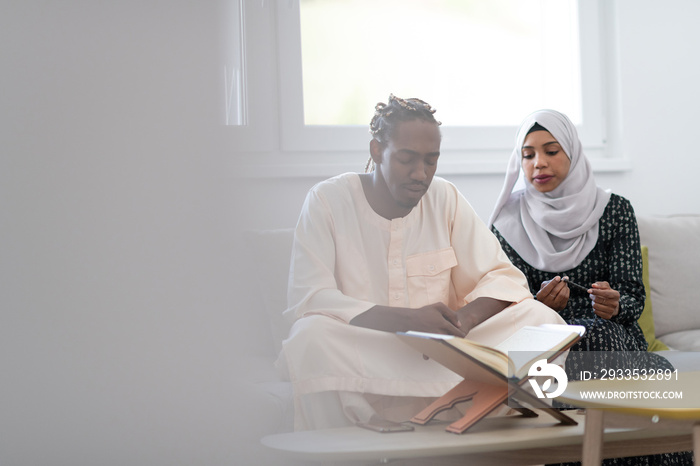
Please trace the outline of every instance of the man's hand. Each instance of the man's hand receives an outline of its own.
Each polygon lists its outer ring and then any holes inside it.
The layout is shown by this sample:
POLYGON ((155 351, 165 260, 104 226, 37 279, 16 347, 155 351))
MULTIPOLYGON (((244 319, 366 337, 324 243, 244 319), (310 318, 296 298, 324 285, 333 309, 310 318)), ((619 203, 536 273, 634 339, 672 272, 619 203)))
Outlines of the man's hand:
POLYGON ((609 319, 617 315, 619 311, 620 293, 610 287, 609 283, 605 281, 601 282, 596 282, 591 285, 592 287, 589 291, 589 295, 592 301, 592 305, 595 314, 604 319, 609 319))
POLYGON ((458 318, 457 313, 448 308, 445 304, 439 302, 416 309, 382 306, 375 306, 352 319, 350 324, 362 327, 392 332, 398 332, 415 331, 453 335, 464 337, 466 333, 460 329, 461 325, 458 318))
POLYGON ((406 325, 410 327, 409 330, 433 333, 453 335, 461 337, 467 336, 465 332, 460 329, 462 325, 459 320, 456 312, 448 308, 445 304, 439 302, 413 310, 408 314, 412 314, 406 325))
POLYGON ((570 294, 570 290, 565 282, 560 276, 556 276, 552 280, 546 281, 541 284, 541 288, 536 295, 536 299, 554 310, 558 312, 562 311, 567 305, 570 294))
POLYGON ((465 337, 471 329, 509 306, 512 302, 498 300, 491 298, 481 297, 466 305, 456 312, 451 310, 444 304, 439 302, 416 309, 382 306, 375 306, 352 319, 349 324, 363 327, 392 332, 418 331, 422 332, 444 334, 465 337))

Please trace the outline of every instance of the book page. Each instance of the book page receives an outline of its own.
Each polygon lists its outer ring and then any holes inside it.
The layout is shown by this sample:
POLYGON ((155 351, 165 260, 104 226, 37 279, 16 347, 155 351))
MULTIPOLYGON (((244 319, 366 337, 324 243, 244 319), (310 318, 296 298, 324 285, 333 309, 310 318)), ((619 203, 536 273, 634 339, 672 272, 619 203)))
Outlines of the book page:
POLYGON ((508 338, 494 347, 494 348, 504 352, 515 351, 524 351, 543 352, 558 349, 564 343, 575 337, 579 333, 568 327, 577 327, 564 325, 560 326, 555 325, 551 326, 524 326, 508 338))
POLYGON ((467 354, 480 361, 505 376, 508 376, 508 356, 503 352, 499 350, 468 339, 450 335, 429 333, 413 331, 407 331, 407 335, 415 336, 437 340, 443 340, 467 354))
POLYGON ((506 383, 508 360, 505 354, 471 341, 449 335, 434 334, 412 331, 397 333, 397 336, 409 345, 466 379, 478 381, 483 383, 498 384, 506 383))
POLYGON ((507 377, 509 364, 507 354, 497 349, 486 346, 463 338, 456 337, 447 341, 465 353, 470 355, 485 364, 507 377))
POLYGON ((541 326, 525 326, 495 347, 497 349, 507 354, 512 361, 514 366, 511 369, 517 373, 526 365, 537 360, 536 355, 559 350, 575 339, 585 331, 584 327, 578 326, 545 324, 541 326))

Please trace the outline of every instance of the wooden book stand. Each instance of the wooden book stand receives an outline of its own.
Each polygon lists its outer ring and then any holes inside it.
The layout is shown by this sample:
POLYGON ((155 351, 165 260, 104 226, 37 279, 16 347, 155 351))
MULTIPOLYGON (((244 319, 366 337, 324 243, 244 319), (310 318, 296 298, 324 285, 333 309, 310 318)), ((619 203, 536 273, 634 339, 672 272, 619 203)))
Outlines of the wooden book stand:
POLYGON ((529 393, 515 383, 492 384, 465 379, 444 395, 435 401, 411 419, 411 422, 424 425, 432 419, 439 413, 454 406, 459 403, 471 400, 472 404, 461 419, 451 424, 445 429, 449 432, 461 434, 467 430, 502 404, 507 404, 508 398, 511 397, 511 405, 518 404, 513 408, 526 417, 537 417, 537 413, 523 406, 520 402, 529 404, 534 408, 543 410, 558 420, 564 425, 576 425, 577 422, 559 410, 552 407, 529 393))
MULTIPOLYGON (((527 417, 536 417, 536 413, 523 405, 544 411, 565 425, 577 425, 576 421, 525 390, 522 386, 530 377, 526 376, 518 380, 510 379, 486 364, 440 339, 420 338, 399 334, 399 337, 411 346, 463 377, 462 381, 411 419, 411 422, 423 425, 430 421, 437 414, 462 402, 471 400, 472 404, 461 419, 449 425, 447 431, 461 434, 497 408, 511 400, 509 405, 527 417)), ((572 341, 558 351, 552 353, 548 360, 552 360, 575 343, 580 337, 572 341)))

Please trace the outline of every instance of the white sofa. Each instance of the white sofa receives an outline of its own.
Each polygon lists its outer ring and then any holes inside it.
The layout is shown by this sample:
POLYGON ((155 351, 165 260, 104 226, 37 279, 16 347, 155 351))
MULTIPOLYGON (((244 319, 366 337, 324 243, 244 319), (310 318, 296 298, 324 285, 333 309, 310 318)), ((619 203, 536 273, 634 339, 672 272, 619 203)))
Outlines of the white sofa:
MULTIPOLYGON (((660 352, 681 370, 700 369, 700 361, 692 351, 700 351, 700 312, 696 312, 696 303, 700 302, 700 284, 695 283, 694 272, 700 269, 700 214, 668 217, 638 217, 642 244, 648 246, 650 293, 656 337, 673 349, 660 352)), ((259 328, 251 330, 255 335, 264 336, 247 357, 247 378, 253 388, 251 396, 260 407, 261 416, 258 420, 258 432, 265 434, 292 430, 291 386, 279 378, 272 365, 289 330, 282 318, 282 312, 286 307, 286 290, 293 233, 292 229, 249 232, 246 239, 251 255, 255 259, 251 265, 256 275, 256 286, 250 288, 250 292, 256 295, 259 312, 255 323, 259 328)))
POLYGON ((651 307, 656 338, 673 350, 657 352, 667 357, 680 370, 700 370, 700 353, 693 353, 700 351, 700 284, 695 284, 694 273, 700 271, 700 215, 675 215, 666 217, 637 216, 641 243, 648 248, 649 273, 649 285, 647 306, 651 307))

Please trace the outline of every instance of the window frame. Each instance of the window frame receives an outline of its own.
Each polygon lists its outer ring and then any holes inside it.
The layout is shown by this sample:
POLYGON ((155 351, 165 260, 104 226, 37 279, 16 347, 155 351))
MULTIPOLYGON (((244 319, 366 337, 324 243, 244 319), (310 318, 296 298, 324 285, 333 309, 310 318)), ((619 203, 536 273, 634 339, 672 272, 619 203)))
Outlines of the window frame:
POLYGON ((270 153, 278 148, 277 137, 280 126, 276 117, 278 110, 278 97, 276 91, 278 78, 272 70, 277 70, 277 49, 275 25, 276 10, 272 2, 256 0, 231 0, 222 3, 222 38, 219 49, 221 66, 220 73, 220 119, 222 126, 225 130, 221 136, 233 141, 234 152, 270 153), (236 63, 236 54, 239 54, 242 67, 241 78, 243 85, 242 105, 243 119, 242 124, 230 124, 226 117, 229 110, 229 73, 236 63))
MULTIPOLYGON (((232 24, 231 39, 225 41, 224 56, 224 117, 226 126, 247 126, 248 120, 247 63, 247 44, 245 4, 244 0, 233 0, 225 4, 225 15, 232 24)), ((229 31, 230 27, 223 29, 229 31)))
MULTIPOLYGON (((340 126, 304 125, 304 109, 301 52, 300 9, 299 0, 289 0, 277 3, 280 107, 280 145, 282 150, 288 152, 318 152, 333 153, 366 150, 368 139, 367 125, 340 126)), ((579 28, 581 51, 582 123, 577 126, 581 140, 590 157, 608 157, 606 150, 606 126, 604 106, 604 91, 602 71, 600 0, 579 0, 579 28)), ((495 152, 510 151, 517 126, 496 126, 472 127, 443 125, 441 129, 443 136, 443 153, 459 152, 461 157, 475 166, 489 166, 495 152)))

